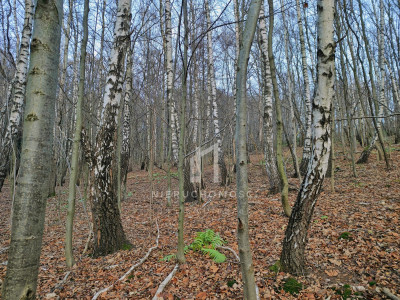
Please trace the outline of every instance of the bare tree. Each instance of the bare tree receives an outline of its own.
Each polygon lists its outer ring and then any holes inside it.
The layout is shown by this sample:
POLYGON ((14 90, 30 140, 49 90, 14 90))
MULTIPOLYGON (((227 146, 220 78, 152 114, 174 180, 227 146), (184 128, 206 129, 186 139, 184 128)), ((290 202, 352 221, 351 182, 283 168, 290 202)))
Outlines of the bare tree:
POLYGON ((305 262, 304 254, 307 241, 307 235, 315 205, 327 170, 330 151, 331 119, 331 113, 332 101, 334 97, 335 67, 335 48, 333 24, 335 11, 334 0, 319 0, 317 4, 318 17, 317 74, 317 84, 316 91, 312 106, 312 141, 313 139, 310 165, 302 184, 290 217, 283 242, 283 247, 281 255, 281 262, 283 269, 293 274, 304 274, 305 262))
POLYGON ((11 239, 6 276, 2 295, 4 299, 35 299, 36 293, 39 265, 46 208, 49 174, 48 170, 44 168, 52 158, 53 140, 53 131, 55 115, 55 106, 57 87, 57 81, 62 18, 63 14, 63 0, 38 0, 34 18, 34 28, 33 32, 26 90, 27 100, 24 121, 20 174, 18 180, 18 187, 16 191, 12 220, 11 239))

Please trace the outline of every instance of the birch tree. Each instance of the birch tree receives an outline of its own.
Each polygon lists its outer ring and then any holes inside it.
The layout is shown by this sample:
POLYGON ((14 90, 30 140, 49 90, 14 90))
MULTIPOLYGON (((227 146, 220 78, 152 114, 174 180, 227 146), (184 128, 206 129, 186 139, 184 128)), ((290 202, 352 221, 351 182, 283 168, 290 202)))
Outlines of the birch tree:
POLYGON ((310 158, 311 150, 311 103, 310 86, 310 82, 308 72, 308 68, 306 52, 305 43, 301 13, 300 4, 299 0, 296 0, 297 19, 299 28, 300 46, 301 51, 302 67, 303 77, 304 83, 304 87, 306 114, 306 125, 305 129, 306 131, 304 143, 302 160, 300 166, 300 173, 304 176, 307 171, 308 163, 310 158))
POLYGON ((171 13, 171 4, 170 0, 165 0, 165 27, 166 25, 165 34, 165 40, 166 50, 165 48, 166 56, 166 61, 167 83, 167 104, 170 115, 170 125, 172 144, 172 159, 176 162, 178 158, 178 123, 176 109, 175 104, 172 97, 173 89, 173 80, 174 74, 173 70, 172 47, 172 36, 171 13))
POLYGON ((305 266, 305 259, 304 254, 307 241, 307 235, 315 205, 323 183, 327 169, 330 152, 331 134, 331 109, 334 96, 335 68, 335 46, 333 25, 335 10, 334 0, 319 0, 317 4, 318 17, 317 30, 318 37, 317 54, 317 83, 315 95, 312 105, 312 142, 311 158, 307 173, 303 181, 290 217, 283 242, 283 249, 281 255, 281 264, 284 270, 290 273, 300 275, 304 274, 305 266))
POLYGON ((53 131, 55 116, 55 103, 56 99, 61 29, 63 13, 63 0, 38 0, 34 18, 34 26, 32 38, 30 58, 26 89, 27 101, 25 110, 21 159, 21 166, 15 198, 12 217, 11 240, 6 274, 2 296, 5 300, 24 299, 35 299, 36 294, 40 255, 44 225, 48 187, 49 173, 45 167, 52 158, 53 140, 53 131))
POLYGON ((268 0, 270 17, 269 15, 268 47, 268 54, 270 66, 271 75, 273 91, 274 98, 275 102, 276 120, 277 133, 276 150, 278 173, 280 178, 281 186, 281 201, 283 209, 285 214, 289 217, 291 212, 291 208, 288 199, 288 181, 285 169, 283 157, 282 143, 283 131, 283 124, 281 108, 281 102, 278 87, 277 77, 276 73, 275 60, 272 45, 272 39, 274 23, 274 11, 273 0, 268 0))
POLYGON ((279 193, 281 185, 276 162, 276 155, 274 147, 273 111, 272 90, 272 83, 268 53, 268 38, 265 19, 264 6, 264 0, 261 5, 259 20, 259 37, 262 63, 261 67, 261 71, 263 83, 262 88, 262 96, 264 101, 263 114, 264 149, 265 165, 270 187, 269 189, 271 193, 279 193))
MULTIPOLYGON (((93 151, 89 145, 85 147, 86 155, 89 159, 90 164, 94 174, 91 190, 94 241, 93 246, 93 256, 96 257, 112 253, 124 247, 129 243, 126 238, 123 229, 117 200, 115 181, 116 172, 112 172, 116 164, 115 155, 116 138, 118 115, 122 94, 122 87, 125 55, 129 36, 131 13, 131 0, 118 0, 117 15, 114 30, 114 39, 110 57, 109 66, 104 95, 104 113, 103 122, 96 136, 96 144, 93 151)), ((88 140, 86 139, 84 145, 87 145, 88 140)))
POLYGON ((12 152, 16 153, 17 141, 21 137, 22 121, 24 110, 24 104, 27 74, 28 68, 30 43, 32 32, 32 25, 35 5, 32 0, 25 0, 25 12, 24 23, 21 37, 19 53, 14 78, 11 83, 8 94, 13 97, 9 99, 9 105, 11 105, 11 110, 6 131, 5 136, 1 141, 0 154, 0 192, 8 172, 10 164, 10 156, 12 152))
POLYGON ((222 148, 222 142, 220 130, 220 125, 218 117, 217 94, 215 74, 214 63, 213 47, 212 36, 211 24, 210 11, 209 7, 208 0, 205 0, 205 8, 207 24, 208 31, 207 32, 207 41, 208 63, 209 89, 209 93, 212 112, 212 117, 214 128, 214 136, 215 134, 218 150, 218 164, 220 169, 221 183, 223 186, 227 185, 227 170, 226 165, 224 159, 224 154, 222 148))

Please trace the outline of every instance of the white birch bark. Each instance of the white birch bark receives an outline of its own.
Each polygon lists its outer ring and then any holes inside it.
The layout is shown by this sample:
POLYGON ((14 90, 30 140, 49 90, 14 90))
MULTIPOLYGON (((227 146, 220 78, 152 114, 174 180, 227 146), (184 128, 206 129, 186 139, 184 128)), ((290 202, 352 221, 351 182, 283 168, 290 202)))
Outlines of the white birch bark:
POLYGON ((302 67, 304 84, 304 88, 306 109, 306 134, 304 142, 302 161, 300 167, 301 175, 305 175, 308 166, 308 162, 310 158, 311 150, 311 106, 310 83, 308 73, 308 68, 306 52, 304 36, 300 4, 299 0, 296 0, 297 18, 299 29, 300 44, 302 61, 302 67))
POLYGON ((13 145, 21 134, 22 119, 24 110, 24 104, 27 72, 29 63, 29 50, 32 31, 32 25, 34 13, 34 2, 31 0, 25 0, 25 11, 24 24, 21 37, 20 47, 18 60, 16 66, 16 71, 9 89, 9 95, 14 95, 10 98, 11 110, 5 136, 0 149, 0 192, 9 167, 9 160, 13 145))
POLYGON ((332 103, 335 93, 334 89, 335 77, 335 53, 334 30, 333 25, 335 8, 334 4, 335 0, 319 0, 317 4, 318 18, 317 80, 316 92, 312 108, 312 149, 310 161, 306 176, 303 181, 290 217, 283 242, 283 248, 280 261, 284 270, 290 273, 299 275, 304 274, 305 266, 305 259, 304 255, 307 239, 307 235, 310 222, 314 209, 327 170, 331 146, 331 117, 332 103))
POLYGON ((175 103, 172 98, 173 86, 173 71, 172 48, 172 36, 171 13, 171 4, 170 0, 165 0, 165 24, 166 28, 165 31, 166 53, 166 61, 167 83, 167 104, 169 109, 170 117, 170 125, 172 144, 172 159, 176 162, 178 158, 178 120, 175 103))
POLYGON ((259 29, 260 47, 262 62, 262 69, 261 71, 263 79, 263 90, 262 90, 264 106, 263 111, 264 143, 265 164, 271 192, 276 194, 280 189, 280 181, 276 161, 276 155, 274 147, 273 113, 272 88, 272 82, 268 54, 268 40, 264 9, 264 1, 262 1, 259 18, 259 29))
POLYGON ((116 136, 118 117, 118 112, 122 96, 122 92, 124 63, 127 45, 129 38, 131 11, 131 0, 118 0, 117 15, 114 30, 114 41, 112 46, 109 64, 109 69, 106 81, 104 96, 104 121, 96 137, 96 148, 93 158, 94 180, 91 190, 94 231, 94 257, 108 254, 120 249, 123 245, 128 244, 123 230, 117 201, 116 188, 113 184, 117 175, 112 172, 116 163, 114 156, 116 143, 116 136))
MULTIPOLYGON (((227 177, 226 166, 224 161, 224 157, 222 149, 222 141, 220 131, 220 126, 218 116, 217 95, 215 73, 214 64, 213 49, 212 34, 212 30, 207 30, 207 43, 208 65, 209 87, 209 94, 212 113, 212 117, 214 128, 214 134, 217 142, 218 154, 218 162, 220 169, 221 185, 226 185, 226 175, 227 177)), ((210 11, 209 7, 208 0, 205 0, 205 8, 206 14, 207 28, 210 29, 211 25, 210 11)))

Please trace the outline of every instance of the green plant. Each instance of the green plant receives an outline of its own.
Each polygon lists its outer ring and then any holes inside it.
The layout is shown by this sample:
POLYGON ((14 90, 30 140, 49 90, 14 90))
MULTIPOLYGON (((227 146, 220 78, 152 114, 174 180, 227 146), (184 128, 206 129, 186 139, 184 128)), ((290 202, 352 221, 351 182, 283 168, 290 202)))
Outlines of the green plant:
POLYGON ((123 244, 121 248, 123 250, 131 250, 133 246, 130 244, 123 244))
POLYGON ((368 283, 371 287, 375 285, 376 285, 376 281, 374 280, 369 281, 368 283))
POLYGON ((341 239, 350 240, 351 238, 351 234, 348 232, 344 232, 340 234, 339 239, 341 239))
MULTIPOLYGON (((226 243, 222 238, 211 229, 207 229, 206 231, 202 232, 197 232, 193 243, 188 246, 185 246, 184 251, 185 255, 189 250, 198 251, 212 258, 216 263, 221 263, 226 261, 226 256, 222 253, 215 249, 219 246, 221 246, 226 243)), ((166 256, 161 259, 163 261, 169 261, 176 258, 176 254, 171 254, 166 256)))
POLYGON ((279 260, 277 261, 273 264, 274 265, 269 266, 269 270, 273 271, 274 273, 278 273, 280 271, 281 265, 279 260))
POLYGON ((284 284, 283 286, 283 290, 293 295, 298 294, 301 290, 303 287, 304 286, 300 283, 294 278, 290 277, 291 278, 286 279, 284 284))
POLYGON ((336 290, 336 294, 342 296, 340 297, 344 300, 348 299, 352 295, 352 291, 350 285, 346 284, 341 287, 343 288, 338 289, 334 289, 336 290))
POLYGON ((236 283, 238 282, 234 279, 229 279, 227 282, 228 287, 231 287, 236 283))
POLYGON ((132 197, 133 195, 133 193, 132 192, 128 192, 127 197, 132 197))
POLYGON ((322 220, 328 219, 328 216, 324 215, 320 217, 322 220))

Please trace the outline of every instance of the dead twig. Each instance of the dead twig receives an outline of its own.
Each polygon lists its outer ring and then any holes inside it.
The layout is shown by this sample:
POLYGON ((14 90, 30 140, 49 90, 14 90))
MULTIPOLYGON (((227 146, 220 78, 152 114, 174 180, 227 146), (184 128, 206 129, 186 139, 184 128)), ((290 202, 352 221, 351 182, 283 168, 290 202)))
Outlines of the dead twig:
POLYGON ((240 261, 240 259, 238 255, 232 248, 224 246, 219 246, 217 247, 223 249, 228 250, 233 253, 233 254, 239 263, 240 261))
POLYGON ((52 291, 59 289, 61 290, 63 285, 64 285, 68 277, 71 273, 71 271, 68 271, 64 277, 63 280, 56 284, 56 286, 50 291, 54 292, 52 291))
POLYGON ((145 262, 149 256, 152 251, 158 247, 159 243, 159 228, 157 220, 156 219, 157 232, 156 245, 150 248, 147 252, 144 257, 139 260, 139 262, 134 265, 121 277, 117 280, 111 285, 99 291, 93 296, 92 300, 94 300, 98 298, 102 293, 106 292, 112 288, 116 283, 122 281, 136 268, 145 262))

